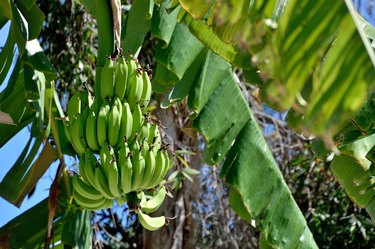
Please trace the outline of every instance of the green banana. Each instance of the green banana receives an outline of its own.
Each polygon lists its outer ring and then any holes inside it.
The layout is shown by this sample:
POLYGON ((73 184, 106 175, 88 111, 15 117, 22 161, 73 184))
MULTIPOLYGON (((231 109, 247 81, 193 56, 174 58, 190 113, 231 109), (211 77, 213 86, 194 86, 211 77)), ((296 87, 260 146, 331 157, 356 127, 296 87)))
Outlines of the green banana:
POLYGON ((73 188, 81 195, 88 198, 88 199, 97 200, 103 198, 103 195, 92 186, 85 183, 78 175, 74 174, 73 177, 72 184, 73 182, 73 188))
POLYGON ((156 211, 162 204, 163 203, 166 196, 166 187, 164 186, 162 186, 158 191, 152 198, 147 201, 140 204, 140 209, 145 213, 152 213, 156 211))
POLYGON ((138 70, 138 64, 135 60, 134 58, 130 58, 128 64, 128 72, 127 83, 127 87, 126 92, 130 91, 129 90, 129 84, 131 77, 133 77, 134 74, 137 74, 138 70))
POLYGON ((119 111, 120 115, 122 115, 123 109, 123 105, 121 101, 118 97, 115 97, 113 103, 114 101, 114 105, 117 106, 117 107, 119 111))
POLYGON ((140 104, 143 109, 145 109, 148 105, 150 101, 152 92, 152 86, 149 78, 147 72, 144 71, 142 74, 142 79, 143 87, 141 99, 141 103, 140 104))
POLYGON ((83 157, 85 162, 84 167, 84 171, 85 173, 89 184, 93 186, 94 188, 98 190, 98 186, 96 186, 95 175, 95 169, 97 164, 97 160, 90 148, 87 148, 84 155, 82 155, 80 161, 83 157))
POLYGON ((150 188, 154 187, 159 184, 164 176, 162 176, 164 171, 165 163, 165 159, 161 151, 158 151, 155 157, 155 168, 154 173, 147 187, 150 188))
POLYGON ((84 153, 86 149, 87 146, 85 138, 83 122, 82 114, 78 114, 73 118, 72 123, 69 127, 69 131, 72 145, 76 152, 80 155, 84 153))
POLYGON ((108 184, 108 180, 106 176, 101 167, 97 167, 96 169, 95 167, 95 185, 97 188, 97 189, 105 198, 109 199, 113 199, 116 197, 110 192, 108 184))
POLYGON ((132 155, 131 160, 133 169, 132 180, 132 191, 138 190, 141 186, 144 173, 145 165, 145 161, 140 151, 140 147, 138 141, 136 140, 133 145, 133 146, 132 150, 134 154, 132 155))
POLYGON ((142 123, 144 118, 142 112, 142 111, 138 103, 133 111, 132 115, 133 119, 132 132, 130 137, 129 140, 134 139, 135 134, 138 132, 139 134, 139 129, 142 123))
POLYGON ((103 67, 101 74, 100 87, 101 93, 101 97, 103 100, 107 100, 112 98, 114 93, 114 82, 115 78, 114 69, 114 64, 112 59, 111 58, 107 58, 103 67))
POLYGON ((149 122, 148 123, 146 119, 143 119, 143 124, 141 125, 139 135, 138 133, 139 139, 145 139, 148 143, 148 139, 151 126, 149 122))
POLYGON ((154 124, 150 127, 148 139, 149 144, 151 144, 152 149, 154 152, 155 154, 161 147, 161 145, 162 143, 159 131, 158 125, 154 124))
POLYGON ((129 154, 129 149, 127 143, 124 143, 120 148, 118 154, 118 169, 120 172, 120 183, 123 194, 127 194, 127 193, 131 192, 132 184, 132 178, 133 168, 131 160, 129 154))
POLYGON ((164 216, 156 217, 151 217, 148 215, 142 212, 142 210, 137 210, 136 212, 138 216, 140 222, 142 226, 146 229, 150 231, 154 231, 160 228, 165 225, 166 220, 164 216))
POLYGON ((97 117, 94 111, 90 111, 89 115, 86 122, 86 138, 88 146, 94 151, 99 151, 100 149, 99 143, 97 139, 97 117))
POLYGON ((119 134, 119 139, 118 143, 120 144, 126 140, 129 139, 132 133, 133 119, 129 104, 126 102, 125 101, 122 105, 122 109, 121 124, 119 134))
POLYGON ((128 75, 128 66, 126 61, 124 57, 120 57, 117 62, 115 66, 115 84, 114 93, 120 100, 124 99, 127 85, 128 75))
POLYGON ((114 157, 109 163, 108 166, 108 183, 109 189, 113 196, 117 197, 121 196, 120 181, 119 183, 120 179, 117 163, 114 157))
POLYGON ((124 196, 120 196, 116 198, 116 201, 119 206, 123 206, 127 201, 126 197, 124 196))
POLYGON ((76 115, 81 113, 81 92, 75 92, 71 98, 69 99, 67 112, 69 120, 69 124, 72 124, 72 122, 74 118, 76 115))
POLYGON ((145 170, 142 182, 142 188, 148 188, 155 172, 155 167, 156 165, 155 160, 155 156, 153 151, 152 150, 148 150, 145 157, 145 170))
POLYGON ((86 209, 93 210, 97 210, 102 209, 102 206, 107 203, 106 198, 102 197, 101 199, 90 199, 84 196, 83 196, 76 191, 76 189, 73 189, 73 197, 77 203, 78 204, 84 208, 86 209))
POLYGON ((112 107, 108 117, 108 123, 107 121, 108 129, 108 141, 111 146, 115 146, 116 145, 118 140, 121 122, 121 115, 116 105, 112 105, 112 107))
POLYGON ((159 178, 159 182, 161 182, 167 173, 170 168, 170 160, 168 155, 167 150, 162 150, 161 153, 164 158, 164 161, 163 170, 159 178))
POLYGON ((115 153, 113 148, 106 142, 105 142, 101 148, 99 155, 100 155, 101 168, 102 168, 105 175, 108 175, 108 165, 113 158, 115 157, 115 153))
POLYGON ((82 155, 79 160, 78 164, 79 170, 80 176, 81 174, 82 179, 86 184, 90 184, 90 181, 87 176, 85 169, 85 155, 82 155))
POLYGON ((104 106, 100 107, 100 108, 97 120, 97 139, 100 147, 104 146, 103 145, 107 140, 107 114, 106 107, 104 106))
POLYGON ((142 97, 143 86, 141 74, 140 76, 138 73, 137 71, 136 73, 132 75, 128 84, 128 89, 130 90, 126 92, 126 98, 130 106, 131 110, 135 110, 134 109, 137 103, 138 104, 142 97))

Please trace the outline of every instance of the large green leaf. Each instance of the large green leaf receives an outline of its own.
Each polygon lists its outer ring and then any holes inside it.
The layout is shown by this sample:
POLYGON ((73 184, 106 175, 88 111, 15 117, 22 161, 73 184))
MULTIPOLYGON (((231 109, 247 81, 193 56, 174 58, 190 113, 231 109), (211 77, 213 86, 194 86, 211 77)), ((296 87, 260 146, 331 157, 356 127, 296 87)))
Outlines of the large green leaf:
POLYGON ((164 50, 159 48, 157 59, 166 58, 163 62, 173 61, 183 55, 189 55, 187 60, 196 62, 196 64, 188 63, 184 65, 175 63, 162 69, 170 75, 178 75, 177 79, 182 79, 176 83, 170 82, 165 83, 174 86, 171 95, 175 94, 180 98, 187 94, 187 89, 191 85, 189 92, 189 108, 195 112, 193 124, 204 136, 206 143, 203 155, 205 161, 211 164, 219 163, 227 155, 221 174, 232 187, 236 197, 240 196, 240 201, 236 198, 232 199, 233 209, 248 220, 255 219, 258 224, 258 228, 263 234, 269 244, 286 248, 316 248, 316 245, 308 228, 304 217, 294 200, 268 148, 261 131, 252 115, 249 107, 233 75, 230 64, 222 58, 214 53, 205 49, 201 52, 194 52, 195 58, 188 53, 191 49, 190 41, 194 44, 194 39, 181 39, 189 36, 182 32, 189 32, 177 26, 169 46, 164 50), (251 183, 249 179, 259 179, 264 182, 255 181, 251 183))

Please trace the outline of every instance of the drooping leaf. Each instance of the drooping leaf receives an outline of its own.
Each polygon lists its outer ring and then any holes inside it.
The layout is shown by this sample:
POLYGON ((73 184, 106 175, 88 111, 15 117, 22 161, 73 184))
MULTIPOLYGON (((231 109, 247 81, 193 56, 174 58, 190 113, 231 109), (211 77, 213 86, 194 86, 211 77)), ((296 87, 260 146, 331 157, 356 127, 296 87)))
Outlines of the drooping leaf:
POLYGON ((163 42, 165 43, 160 47, 165 48, 168 46, 175 28, 177 19, 177 15, 179 11, 179 8, 174 9, 171 13, 168 13, 165 7, 168 3, 167 2, 163 2, 160 7, 155 6, 151 24, 151 34, 152 36, 157 38, 163 42))
POLYGON ((18 60, 11 75, 9 82, 6 88, 0 94, 0 110, 9 114, 13 120, 16 125, 10 125, 0 124, 0 130, 2 131, 0 135, 0 148, 11 138, 23 128, 30 123, 35 119, 36 113, 31 107, 27 100, 25 95, 24 78, 24 74, 21 70, 21 64, 20 60, 18 60))
POLYGON ((186 71, 190 66, 203 48, 203 44, 202 44, 190 33, 186 27, 180 24, 177 24, 168 47, 164 49, 162 45, 158 46, 155 58, 158 64, 156 69, 155 76, 154 80, 159 83, 165 85, 174 85, 177 81, 181 79, 186 71))
MULTIPOLYGON (((189 94, 189 105, 196 113, 193 124, 201 133, 205 139, 204 160, 211 164, 218 163, 226 156, 221 175, 232 188, 237 197, 240 196, 240 200, 232 198, 233 209, 248 220, 253 219, 257 220, 257 228, 263 233, 268 243, 275 247, 286 248, 317 248, 303 215, 294 200, 268 148, 261 131, 251 113, 250 109, 241 92, 237 83, 233 77, 229 63, 211 51, 206 54, 200 69, 195 72, 199 75, 189 77, 197 79, 191 87, 189 94)), ((173 88, 182 87, 178 84, 185 84, 182 79, 173 88)), ((185 51, 177 51, 181 53, 185 51)))
MULTIPOLYGON (((8 172, 3 179, 0 184, 0 195, 5 199, 13 204, 18 207, 21 205, 24 199, 27 195, 35 186, 38 181, 43 175, 49 167, 53 161, 57 160, 57 155, 55 149, 51 146, 49 142, 46 142, 41 152, 35 161, 34 160, 42 142, 42 138, 37 138, 30 151, 25 158, 24 152, 20 157, 21 160, 17 160, 17 161, 8 172)), ((23 152, 28 151, 28 144, 23 152)))
POLYGON ((308 228, 305 219, 294 200, 266 144, 261 131, 252 116, 239 135, 230 151, 222 169, 221 174, 227 183, 231 184, 241 196, 243 200, 243 205, 246 207, 252 218, 256 220, 257 226, 264 236, 268 244, 276 248, 317 248, 311 233, 308 228))
POLYGON ((141 46, 147 33, 151 30, 151 21, 149 16, 149 8, 146 8, 154 1, 148 0, 137 0, 133 2, 133 3, 127 18, 126 23, 122 31, 121 38, 121 46, 125 53, 129 52, 134 55, 141 46))

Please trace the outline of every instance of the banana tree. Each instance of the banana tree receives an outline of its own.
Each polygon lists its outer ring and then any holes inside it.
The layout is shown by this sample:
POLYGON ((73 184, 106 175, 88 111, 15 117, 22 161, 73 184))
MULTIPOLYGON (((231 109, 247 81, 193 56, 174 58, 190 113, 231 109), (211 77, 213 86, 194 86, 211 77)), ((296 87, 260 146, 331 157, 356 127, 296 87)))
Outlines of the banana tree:
MULTIPOLYGON (((187 98, 193 125, 205 138, 204 162, 214 165, 222 165, 221 176, 231 187, 230 200, 233 210, 244 219, 253 223, 260 232, 260 248, 318 248, 303 216, 292 196, 256 122, 233 73, 234 69, 241 70, 246 81, 259 87, 262 99, 270 106, 281 111, 288 110, 287 123, 306 137, 315 137, 316 150, 323 156, 331 152, 336 153, 330 167, 352 200, 367 211, 374 223, 375 216, 375 193, 373 188, 375 139, 374 134, 374 100, 375 76, 374 68, 375 56, 370 42, 375 38, 373 29, 357 15, 350 0, 331 2, 321 0, 235 1, 135 0, 125 18, 120 33, 121 17, 115 7, 120 1, 80 1, 98 21, 98 51, 96 67, 96 82, 98 82, 107 56, 114 53, 117 47, 136 55, 148 34, 159 41, 155 56, 156 66, 152 81, 154 92, 166 94, 162 107, 166 107, 187 98)), ((54 90, 54 81, 58 81, 57 74, 37 40, 43 25, 43 16, 35 1, 4 0, 0 4, 0 28, 10 20, 11 26, 6 43, 0 55, 3 66, 0 71, 0 85, 9 74, 8 85, 0 95, 0 110, 2 115, 9 115, 15 124, 9 124, 9 117, 0 124, 0 147, 7 143, 17 132, 27 125, 32 127, 29 141, 16 162, 0 183, 0 196, 18 207, 53 161, 60 160, 60 165, 48 199, 0 229, 0 236, 12 247, 17 247, 19 242, 25 241, 24 248, 33 248, 42 244, 47 248, 53 236, 55 242, 61 240, 61 245, 86 246, 90 237, 89 212, 73 208, 70 181, 65 169, 64 154, 75 155, 74 151, 64 133, 63 113, 58 96, 54 90), (38 233, 27 233, 28 223, 20 221, 30 220, 37 213, 47 221, 38 228, 38 233), (71 222, 70 216, 76 217, 75 222, 71 222), (36 154, 42 145, 42 153, 36 154), (12 61, 16 61, 12 71, 12 61)), ((95 93, 100 92, 99 84, 95 84, 95 93)))

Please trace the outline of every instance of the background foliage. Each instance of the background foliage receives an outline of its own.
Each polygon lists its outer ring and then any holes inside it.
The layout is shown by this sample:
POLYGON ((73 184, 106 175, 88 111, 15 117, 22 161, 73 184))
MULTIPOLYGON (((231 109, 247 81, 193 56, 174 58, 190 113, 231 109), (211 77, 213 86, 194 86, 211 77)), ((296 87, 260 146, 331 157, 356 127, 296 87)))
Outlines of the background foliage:
MULTIPOLYGON (((183 17, 179 16, 195 37, 186 33, 183 25, 178 24, 166 33, 158 33, 161 29, 155 28, 155 23, 162 24, 162 22, 143 20, 143 11, 128 12, 130 5, 125 3, 123 14, 129 17, 122 34, 134 32, 129 27, 133 22, 143 26, 139 38, 132 40, 129 35, 124 38, 126 48, 132 51, 145 39, 139 58, 144 66, 149 65, 154 73, 154 89, 160 92, 172 90, 170 95, 155 95, 154 107, 162 103, 165 107, 172 103, 167 111, 155 110, 154 114, 159 116, 168 129, 166 134, 173 142, 174 150, 186 150, 195 152, 197 158, 189 154, 181 155, 182 161, 176 157, 176 165, 174 169, 178 177, 171 183, 176 189, 174 197, 170 202, 176 204, 163 207, 163 211, 171 217, 179 215, 163 232, 168 234, 159 238, 176 249, 179 245, 189 249, 193 245, 198 248, 257 248, 259 233, 251 225, 239 218, 230 210, 229 189, 218 176, 222 163, 215 168, 203 166, 199 156, 203 153, 205 161, 220 162, 232 141, 224 140, 224 144, 228 144, 227 148, 217 147, 222 141, 215 140, 223 134, 210 134, 210 127, 206 127, 204 108, 208 98, 201 100, 198 92, 189 92, 189 99, 178 103, 173 103, 188 94, 189 89, 178 87, 199 80, 185 77, 185 71, 192 75, 199 75, 201 68, 190 67, 190 63, 209 66, 210 60, 215 57, 207 54, 202 43, 214 49, 215 40, 223 50, 216 51, 240 67, 248 54, 242 54, 244 47, 234 47, 235 51, 240 51, 240 56, 230 59, 231 48, 214 39, 212 45, 209 39, 217 35, 224 41, 242 30, 248 23, 229 34, 225 33, 225 24, 215 27, 207 38, 200 29, 206 32, 203 20, 195 20, 185 13, 183 17), (183 173, 184 165, 183 161, 200 170, 200 180, 195 176, 193 181, 201 183, 194 188, 183 173), (189 41, 190 47, 183 50, 176 44, 183 39, 189 41), (206 137, 205 143, 191 128, 193 126, 200 129, 206 137), (188 118, 190 112, 187 107, 195 111, 198 117, 193 123, 188 118), (187 58, 173 65, 173 56, 187 58), (187 51, 183 54, 173 55, 173 48, 179 52, 187 51), (206 149, 201 151, 203 143, 206 149), (166 43, 171 46, 166 49, 166 43)), ((253 85, 266 85, 268 93, 272 92, 275 85, 284 83, 284 76, 262 64, 260 59, 259 67, 274 77, 279 77, 282 81, 272 85, 266 78, 260 77, 249 68, 238 69, 239 89, 235 93, 242 93, 244 97, 243 105, 249 103, 257 121, 260 125, 273 156, 282 172, 287 184, 304 216, 318 246, 322 248, 345 247, 368 248, 375 243, 374 229, 368 216, 363 209, 352 203, 340 187, 329 169, 332 158, 324 156, 318 159, 312 151, 312 144, 287 127, 284 114, 274 112, 261 104, 258 90, 253 85), (247 81, 255 84, 243 83, 247 81)), ((53 2, 38 1, 36 2, 46 19, 38 39, 54 70, 44 68, 38 69, 50 74, 57 73, 56 88, 63 110, 70 95, 85 86, 92 90, 95 74, 94 68, 98 42, 96 38, 95 20, 79 2, 66 0, 53 2)), ((114 248, 142 246, 146 248, 158 248, 149 244, 151 235, 141 229, 125 206, 99 212, 91 219, 94 234, 93 245, 98 248, 103 247, 114 248)), ((39 144, 50 136, 48 132, 48 120, 42 110, 36 108, 44 104, 38 103, 28 110, 23 117, 25 124, 30 123, 30 116, 37 112, 37 119, 33 120, 33 136, 39 144)), ((270 51, 268 47, 264 48, 254 39, 255 44, 250 44, 250 51, 261 58, 270 51)), ((295 127, 300 128, 298 108, 289 113, 288 122, 295 127)), ((205 12, 204 8, 189 8, 189 1, 181 1, 191 13, 204 16, 205 12), (202 13, 193 13, 199 9, 202 13)), ((15 95, 25 90, 22 82, 7 90, 15 95)), ((24 102, 41 93, 43 89, 27 88, 29 94, 24 102)), ((57 222, 55 232, 66 224, 63 214, 57 214, 54 219, 58 221, 62 217, 62 222, 57 222)), ((28 68, 26 53, 19 65, 27 72, 28 68)), ((256 15, 252 21, 259 22, 260 28, 264 28, 263 23, 264 17, 256 15)), ((30 82, 25 85, 37 85, 44 81, 43 77, 34 72, 39 78, 38 83, 30 82)), ((178 18, 178 6, 169 17, 178 18)), ((22 53, 22 39, 17 39, 18 47, 22 53)), ((295 100, 287 99, 282 104, 287 106, 295 100)), ((320 124, 311 129, 322 132, 320 124)), ((307 83, 302 89, 302 93, 310 89, 307 83)), ((308 9, 309 0, 300 4, 308 9)), ((238 42, 246 38, 234 35, 238 42)), ((214 82, 217 78, 210 79, 207 75, 204 79, 214 82)), ((68 165, 69 170, 77 170, 73 165, 68 165)), ((217 58, 218 65, 227 66, 217 58)), ((321 4, 320 7, 325 10, 328 5, 321 4)), ((270 11, 265 11, 267 17, 271 17, 270 11)), ((265 40, 270 39, 265 31, 264 36, 265 40)), ((337 8, 344 13, 342 4, 337 8)), ((2 111, 7 103, 1 102, 2 111)), ((32 163, 25 160, 24 167, 32 163)), ((166 18, 165 14, 160 14, 160 18, 166 18)), ((143 3, 136 0, 134 5, 143 3)), ((235 127, 238 132, 242 127, 235 127)), ((47 84, 45 88, 53 88, 47 84)), ((0 101, 4 100, 4 93, 0 101)), ((44 209, 48 208, 44 202, 44 209)))

